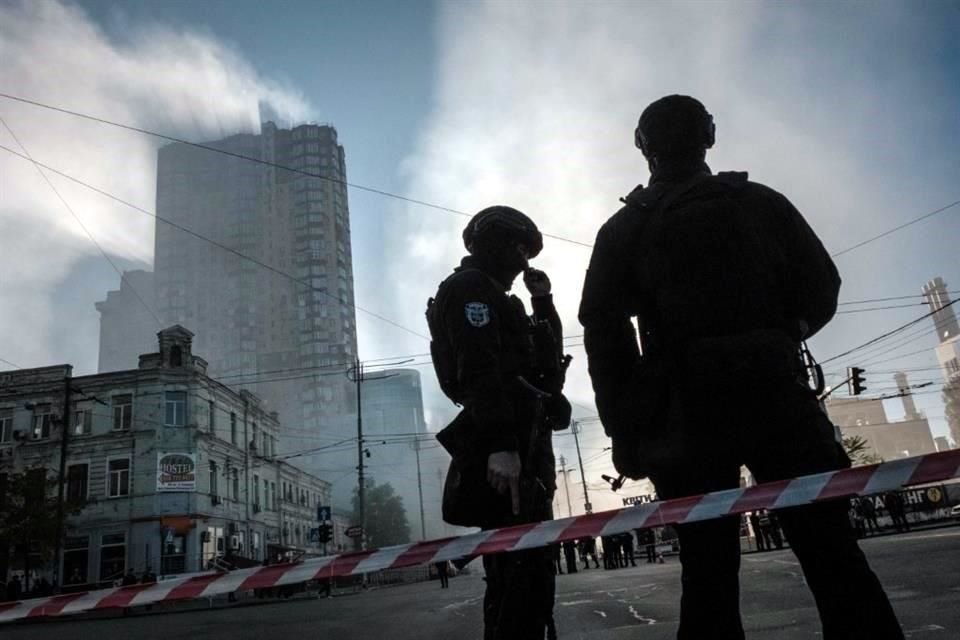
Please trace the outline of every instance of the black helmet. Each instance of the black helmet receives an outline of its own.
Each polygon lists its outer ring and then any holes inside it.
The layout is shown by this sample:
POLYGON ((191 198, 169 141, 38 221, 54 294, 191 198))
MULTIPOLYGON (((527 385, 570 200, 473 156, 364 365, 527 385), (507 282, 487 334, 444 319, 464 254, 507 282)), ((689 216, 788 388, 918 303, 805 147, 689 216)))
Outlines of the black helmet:
POLYGON ((496 251, 497 247, 511 241, 524 242, 530 253, 529 257, 533 258, 540 253, 543 247, 542 236, 536 225, 529 217, 517 210, 507 206, 499 205, 485 208, 472 217, 463 231, 462 237, 466 249, 472 254, 485 251, 496 251))
POLYGON ((670 155, 711 148, 715 141, 715 126, 712 115, 707 111, 703 104, 694 98, 682 95, 669 95, 649 104, 641 115, 635 133, 635 145, 648 157, 656 155, 670 155))

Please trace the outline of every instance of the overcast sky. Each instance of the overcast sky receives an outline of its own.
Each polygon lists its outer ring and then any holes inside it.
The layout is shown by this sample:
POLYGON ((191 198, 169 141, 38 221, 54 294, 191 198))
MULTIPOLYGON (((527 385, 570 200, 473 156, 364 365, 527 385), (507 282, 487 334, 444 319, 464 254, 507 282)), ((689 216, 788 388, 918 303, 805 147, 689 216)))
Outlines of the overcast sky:
MULTIPOLYGON (((290 122, 325 121, 337 126, 350 181, 470 213, 497 202, 527 211, 546 232, 588 244, 624 194, 649 177, 631 134, 643 106, 668 92, 700 97, 714 115, 719 133, 708 161, 715 170, 742 170, 791 198, 834 253, 960 198, 960 43, 960 6, 952 2, 793 3, 477 2, 193 2, 0 0, 0 91, 197 140, 257 129, 257 100, 266 99, 290 122)), ((32 166, 0 149, 0 358, 23 367, 72 362, 77 374, 95 372, 99 318, 92 304, 120 282, 86 233, 32 166)), ((458 239, 465 217, 351 189, 350 198, 358 305, 424 334, 423 305, 463 253, 458 239)), ((0 116, 35 158, 152 211, 155 197, 156 139, 0 99, 0 116)), ((837 258, 845 301, 917 294, 924 282, 938 275, 960 291, 960 207, 953 208, 837 258)), ((152 265, 153 220, 56 177, 50 178, 93 237, 122 269, 152 265)), ((930 331, 890 351, 859 354, 827 366, 836 382, 847 365, 866 365, 871 391, 891 389, 893 369, 910 368, 913 383, 938 380, 930 331)), ((923 306, 842 314, 811 343, 823 360, 924 313, 923 306)), ((569 336, 582 333, 574 317, 590 249, 549 238, 537 265, 549 272, 569 336)), ((425 353, 426 341, 358 312, 362 358, 425 353)), ((610 468, 599 424, 585 425, 584 451, 591 488, 610 468)), ((570 347, 575 359, 568 390, 581 417, 594 414, 582 347, 570 347)), ((939 436, 946 433, 938 392, 915 396, 939 436)), ((421 367, 435 421, 441 405, 429 367, 421 367)), ((0 145, 21 150, 6 128, 0 125, 0 145)), ((570 437, 557 439, 559 451, 575 458, 570 437)), ((893 419, 902 414, 896 402, 888 403, 893 419)))

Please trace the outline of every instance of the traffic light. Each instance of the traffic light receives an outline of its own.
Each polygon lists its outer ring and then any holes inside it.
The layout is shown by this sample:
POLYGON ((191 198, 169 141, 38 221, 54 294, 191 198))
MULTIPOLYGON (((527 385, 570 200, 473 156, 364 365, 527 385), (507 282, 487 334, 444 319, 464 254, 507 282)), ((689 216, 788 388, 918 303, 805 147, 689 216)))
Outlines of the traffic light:
POLYGON ((325 544, 331 542, 332 532, 332 526, 329 524, 323 523, 319 525, 318 530, 319 542, 325 544))
POLYGON ((859 367, 848 367, 847 373, 850 396, 855 396, 859 395, 868 388, 865 385, 864 369, 859 367))

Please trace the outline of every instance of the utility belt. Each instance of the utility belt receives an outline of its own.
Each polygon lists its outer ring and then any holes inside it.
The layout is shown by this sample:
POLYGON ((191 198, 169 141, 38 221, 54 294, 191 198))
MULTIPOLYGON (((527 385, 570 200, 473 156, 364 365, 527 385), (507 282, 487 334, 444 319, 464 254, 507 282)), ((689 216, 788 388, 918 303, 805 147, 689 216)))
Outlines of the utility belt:
POLYGON ((805 375, 798 342, 784 331, 777 329, 761 329, 732 335, 700 338, 692 340, 682 354, 686 371, 685 386, 694 393, 724 394, 734 390, 741 391, 746 387, 757 385, 762 386, 802 380, 805 375))
POLYGON ((487 462, 488 454, 483 445, 481 428, 472 418, 469 406, 463 409, 454 420, 437 434, 437 439, 450 455, 451 459, 444 486, 442 505, 443 519, 450 524, 472 527, 506 526, 550 518, 550 506, 555 485, 553 475, 554 467, 551 438, 551 421, 548 417, 547 404, 553 397, 532 386, 519 376, 515 384, 517 398, 515 434, 519 443, 518 451, 522 461, 520 484, 520 516, 513 515, 509 496, 498 494, 487 481, 487 462))

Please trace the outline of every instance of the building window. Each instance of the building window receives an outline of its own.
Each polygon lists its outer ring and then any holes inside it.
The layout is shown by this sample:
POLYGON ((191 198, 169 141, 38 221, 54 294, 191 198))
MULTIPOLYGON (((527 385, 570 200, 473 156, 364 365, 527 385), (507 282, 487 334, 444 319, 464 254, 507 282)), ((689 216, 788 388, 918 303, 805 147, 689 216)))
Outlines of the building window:
POLYGON ((89 536, 69 536, 65 538, 63 563, 65 580, 65 585, 82 585, 88 582, 89 536))
POLYGON ((78 409, 74 412, 73 431, 73 435, 89 435, 92 431, 92 423, 93 413, 91 409, 87 408, 88 409, 78 409))
POLYGON ((69 503, 80 504, 85 502, 88 496, 88 464, 74 464, 68 466, 67 473, 67 499, 69 503))
POLYGON ((34 410, 33 419, 33 439, 49 439, 51 432, 52 417, 50 405, 37 405, 34 410))
POLYGON ((161 547, 161 572, 166 575, 186 572, 186 567, 186 539, 184 535, 178 535, 171 529, 165 529, 163 543, 161 547))
POLYGON ((116 459, 108 461, 108 497, 121 497, 129 495, 130 467, 130 459, 116 459))
POLYGON ((215 402, 212 400, 208 400, 208 429, 211 434, 215 433, 216 426, 215 415, 215 402))
POLYGON ((100 562, 100 581, 113 581, 122 578, 125 572, 126 562, 126 542, 124 533, 104 534, 101 539, 100 562))
POLYGON ((13 437, 13 409, 7 408, 9 409, 0 409, 0 443, 11 442, 13 437))
POLYGON ((266 510, 270 510, 271 506, 270 501, 269 482, 266 478, 263 482, 264 494, 264 502, 266 510))
POLYGON ((214 501, 214 503, 219 496, 218 483, 218 475, 217 477, 218 467, 214 461, 210 461, 209 470, 209 485, 210 489, 209 492, 214 501))
POLYGON ((113 414, 113 431, 125 431, 131 429, 132 417, 132 394, 124 394, 122 395, 113 396, 112 400, 113 414))
POLYGON ((257 449, 258 431, 258 425, 254 422, 252 425, 252 438, 250 444, 250 449, 255 451, 257 449))
POLYGON ((254 474, 253 479, 253 487, 254 491, 253 500, 254 510, 255 512, 259 511, 260 503, 259 475, 254 474))
POLYGON ((167 391, 165 394, 165 426, 181 427, 186 424, 186 392, 182 391, 167 391))
POLYGON ((279 510, 278 502, 277 487, 275 482, 271 481, 271 485, 270 492, 271 493, 273 509, 275 510, 279 510))
POLYGON ((240 500, 239 481, 239 470, 235 468, 232 471, 233 498, 233 499, 238 501, 240 500))
POLYGON ((236 414, 231 412, 230 417, 230 435, 232 445, 237 445, 237 418, 236 414))
POLYGON ((180 346, 174 345, 170 351, 170 366, 175 368, 182 366, 182 350, 180 346))

